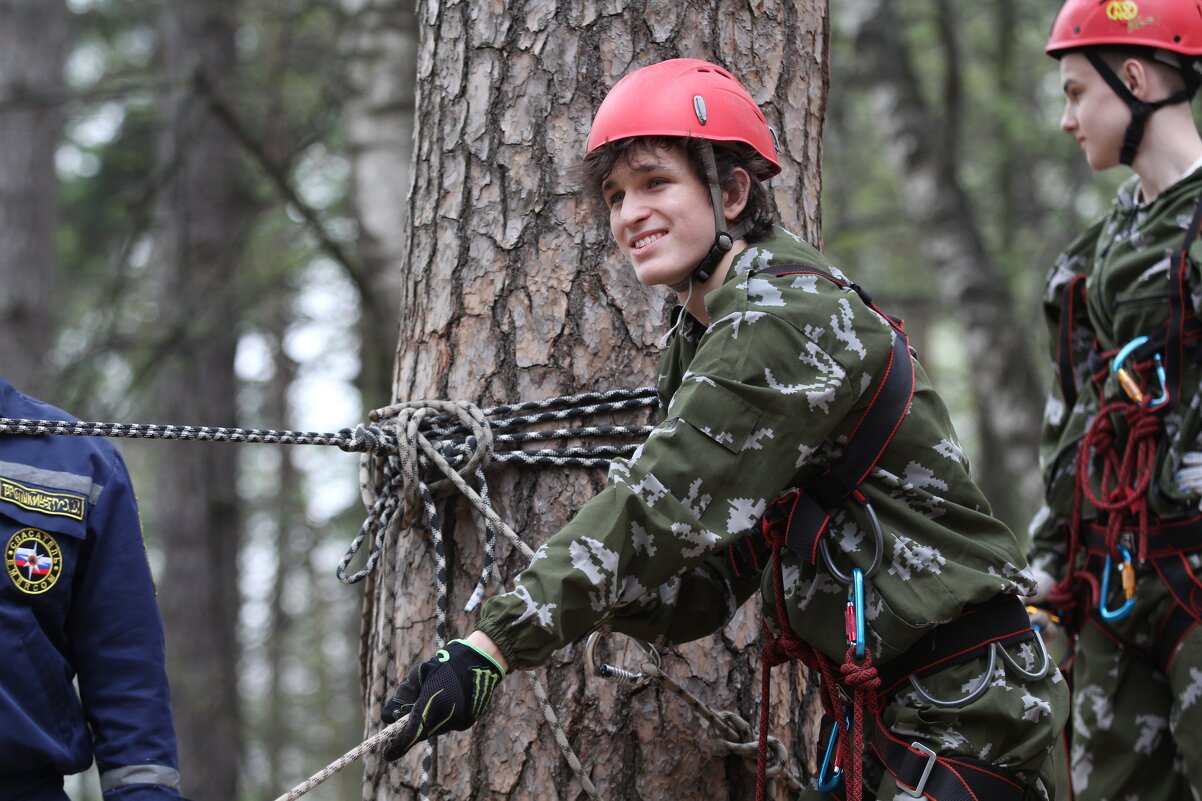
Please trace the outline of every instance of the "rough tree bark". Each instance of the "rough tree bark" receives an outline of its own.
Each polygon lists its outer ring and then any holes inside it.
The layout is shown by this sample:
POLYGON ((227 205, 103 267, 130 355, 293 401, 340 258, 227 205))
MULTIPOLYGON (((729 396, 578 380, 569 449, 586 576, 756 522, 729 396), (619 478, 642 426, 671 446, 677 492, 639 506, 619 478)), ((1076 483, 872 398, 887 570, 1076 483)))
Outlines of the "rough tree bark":
MULTIPOLYGON (((237 332, 236 252, 250 209, 238 179, 237 147, 196 82, 203 79, 210 92, 228 89, 235 70, 235 0, 196 0, 165 5, 160 13, 161 59, 168 92, 160 104, 159 166, 166 179, 155 205, 156 263, 161 265, 160 324, 174 345, 156 367, 155 395, 159 419, 236 426, 234 358, 237 332)), ((236 448, 203 445, 171 452, 158 468, 153 523, 162 542, 164 561, 159 581, 180 756, 183 794, 195 801, 227 801, 236 797, 241 741, 237 643, 240 518, 235 483, 237 472, 236 448)))
POLYGON ((1039 472, 1032 469, 1042 410, 1042 385, 1029 336, 1022 325, 1006 278, 988 252, 973 212, 973 205, 957 174, 956 129, 942 124, 924 100, 896 11, 890 0, 873 0, 860 11, 856 51, 864 55, 863 75, 872 82, 878 114, 885 140, 893 144, 886 153, 901 175, 911 221, 922 229, 926 250, 939 276, 934 288, 945 308, 951 309, 964 330, 970 364, 986 366, 974 372, 982 450, 991 457, 974 464, 974 471, 997 515, 1017 529, 1025 526, 1040 496, 1039 472))
POLYGON ((57 311, 61 304, 56 236, 58 220, 58 182, 54 157, 63 133, 63 67, 73 28, 71 14, 62 0, 0 0, 0 144, 0 287, 0 338, 7 344, 0 370, 17 388, 52 402, 56 401, 47 359, 57 327, 57 311))
MULTIPOLYGON (((668 301, 662 292, 644 290, 611 248, 606 224, 573 194, 566 173, 578 162, 591 118, 607 87, 623 73, 669 56, 697 56, 724 63, 743 79, 779 134, 785 173, 772 183, 787 226, 818 241, 820 138, 827 88, 828 15, 821 0, 748 4, 726 0, 666 0, 604 4, 468 2, 422 3, 419 8, 417 149, 402 277, 401 319, 394 398, 464 399, 484 406, 590 390, 648 385, 652 380, 668 301)), ((592 778, 605 798, 749 798, 755 778, 712 737, 708 725, 674 695, 655 685, 633 692, 585 675, 579 643, 560 652, 544 674, 552 702, 592 778)), ((572 799, 582 790, 558 752, 523 676, 507 678, 489 713, 472 734, 441 738, 437 758, 438 798, 572 799)), ((406 667, 429 656, 435 639, 435 562, 428 532, 412 529, 390 544, 370 584, 365 612, 364 674, 367 730, 376 730, 381 707, 406 667)), ((665 670, 714 706, 755 722, 758 697, 758 610, 754 601, 718 636, 671 650, 665 670)), ((489 468, 490 487, 499 512, 533 546, 558 529, 604 482, 599 471, 489 468)), ((814 702, 804 671, 795 666, 776 670, 771 724, 798 764, 810 762, 814 702)), ((481 567, 481 548, 466 505, 446 501, 442 511, 450 529, 458 519, 449 558, 451 637, 467 634, 475 617, 460 611, 481 567)), ((398 799, 417 795, 421 748, 391 768, 372 755, 367 759, 364 798, 398 799)), ((521 558, 503 546, 501 572, 507 585, 523 565, 521 558)))

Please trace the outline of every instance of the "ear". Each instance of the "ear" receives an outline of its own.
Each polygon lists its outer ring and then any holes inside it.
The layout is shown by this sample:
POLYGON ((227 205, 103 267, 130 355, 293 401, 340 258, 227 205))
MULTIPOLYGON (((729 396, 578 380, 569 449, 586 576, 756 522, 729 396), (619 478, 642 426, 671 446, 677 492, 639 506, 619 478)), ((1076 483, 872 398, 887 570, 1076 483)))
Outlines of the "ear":
POLYGON ((733 221, 742 213, 749 199, 751 180, 749 173, 741 167, 735 167, 731 174, 730 188, 723 188, 722 195, 724 216, 729 221, 733 221))
POLYGON ((1142 60, 1135 58, 1128 58, 1123 61, 1118 74, 1123 83, 1127 86, 1133 95, 1141 100, 1147 100, 1150 94, 1149 80, 1151 76, 1151 72, 1142 60))

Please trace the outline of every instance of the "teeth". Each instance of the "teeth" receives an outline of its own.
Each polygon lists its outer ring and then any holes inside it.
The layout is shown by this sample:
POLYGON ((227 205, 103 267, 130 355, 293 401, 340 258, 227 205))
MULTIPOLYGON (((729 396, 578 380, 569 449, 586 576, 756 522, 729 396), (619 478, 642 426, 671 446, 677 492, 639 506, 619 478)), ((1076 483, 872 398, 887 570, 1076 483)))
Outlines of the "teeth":
POLYGON ((635 248, 641 248, 660 238, 662 238, 663 234, 654 234, 637 240, 633 243, 635 248))

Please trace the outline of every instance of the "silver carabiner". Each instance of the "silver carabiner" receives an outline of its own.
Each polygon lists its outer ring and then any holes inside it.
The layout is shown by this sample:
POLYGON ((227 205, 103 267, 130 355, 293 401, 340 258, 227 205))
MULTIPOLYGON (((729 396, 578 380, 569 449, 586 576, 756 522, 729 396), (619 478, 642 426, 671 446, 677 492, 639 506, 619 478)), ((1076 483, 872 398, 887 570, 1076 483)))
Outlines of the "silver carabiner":
POLYGON ((1035 672, 1030 672, 1019 666, 1014 658, 998 643, 992 644, 1000 651, 1004 661, 1015 674, 1027 681, 1038 681, 1046 677, 1052 665, 1052 659, 1044 642, 1038 627, 1033 627, 1036 642, 1043 656, 1043 664, 1041 669, 1035 672))
MULTIPOLYGON (((646 673, 630 671, 605 663, 597 664, 595 657, 595 646, 601 635, 601 631, 594 631, 588 637, 585 648, 585 658, 587 668, 592 675, 637 687, 647 683, 652 677, 646 673)), ((658 670, 662 668, 662 656, 655 647, 637 638, 629 637, 658 670)))
POLYGON ((943 700, 934 698, 920 682, 915 674, 909 675, 909 682, 921 699, 933 706, 940 708, 950 708, 964 706, 980 698, 986 691, 990 685, 996 665, 996 643, 991 643, 987 668, 975 687, 963 697, 951 700, 943 700))
MULTIPOLYGON (((863 507, 868 515, 874 538, 874 554, 873 559, 869 567, 862 575, 865 580, 869 579, 879 567, 882 560, 884 545, 884 537, 874 509, 870 502, 865 501, 863 507)), ((852 576, 841 572, 834 563, 829 550, 827 539, 823 537, 819 542, 819 548, 825 565, 834 578, 845 586, 851 584, 853 580, 852 576)))

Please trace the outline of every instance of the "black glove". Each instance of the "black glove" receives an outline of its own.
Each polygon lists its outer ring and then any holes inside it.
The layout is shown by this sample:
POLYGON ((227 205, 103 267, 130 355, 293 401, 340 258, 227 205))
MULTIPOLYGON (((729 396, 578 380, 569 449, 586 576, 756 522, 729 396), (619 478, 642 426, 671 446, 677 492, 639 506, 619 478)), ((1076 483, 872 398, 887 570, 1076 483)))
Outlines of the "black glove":
POLYGON ((478 719, 485 709, 504 672, 492 657, 463 640, 453 640, 433 658, 410 669, 392 698, 384 707, 381 717, 385 724, 391 724, 409 714, 408 722, 389 743, 383 757, 390 762, 399 758, 420 742, 448 731, 466 730, 478 719))

